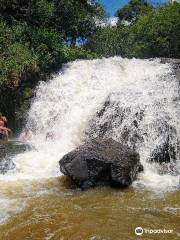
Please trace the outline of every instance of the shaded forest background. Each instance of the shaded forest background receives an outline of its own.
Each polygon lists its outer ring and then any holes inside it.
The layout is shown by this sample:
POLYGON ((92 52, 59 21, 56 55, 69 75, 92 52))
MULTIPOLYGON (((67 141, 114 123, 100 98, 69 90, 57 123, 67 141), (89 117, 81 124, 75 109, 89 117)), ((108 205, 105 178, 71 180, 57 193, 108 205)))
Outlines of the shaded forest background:
POLYGON ((64 63, 78 59, 89 59, 114 56, 118 55, 129 58, 133 57, 144 58, 161 57, 180 58, 180 4, 176 2, 159 6, 154 6, 145 0, 132 0, 122 8, 118 10, 116 14, 117 20, 117 25, 113 26, 106 24, 108 17, 104 10, 103 6, 96 0, 25 0, 0 0, 0 111, 10 119, 10 124, 13 128, 20 129, 24 121, 28 109, 30 105, 30 101, 33 96, 35 87, 38 85, 39 81, 46 81, 50 76, 58 71, 64 63))

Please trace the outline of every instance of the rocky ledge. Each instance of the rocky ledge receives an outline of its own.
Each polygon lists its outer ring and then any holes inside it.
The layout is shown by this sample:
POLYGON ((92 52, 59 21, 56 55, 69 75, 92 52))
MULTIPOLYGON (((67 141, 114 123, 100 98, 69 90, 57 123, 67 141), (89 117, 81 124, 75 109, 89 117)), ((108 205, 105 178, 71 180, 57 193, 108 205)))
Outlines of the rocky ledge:
POLYGON ((73 151, 67 154, 59 161, 60 167, 61 172, 72 179, 76 186, 82 189, 87 189, 94 186, 99 185, 109 185, 117 187, 126 187, 130 185, 136 177, 137 173, 143 170, 140 160, 139 154, 127 147, 111 139, 104 140, 100 139, 94 139, 89 142, 82 145, 73 151))

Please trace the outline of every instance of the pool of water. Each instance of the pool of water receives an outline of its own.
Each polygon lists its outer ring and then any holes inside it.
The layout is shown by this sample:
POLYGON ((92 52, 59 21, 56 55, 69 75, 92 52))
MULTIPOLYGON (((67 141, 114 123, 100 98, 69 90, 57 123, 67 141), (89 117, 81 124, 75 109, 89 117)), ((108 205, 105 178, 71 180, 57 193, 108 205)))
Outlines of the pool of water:
MULTIPOLYGON (((1 219, 0 226, 0 239, 16 240, 33 239, 42 239, 46 240, 50 239, 65 240, 121 240, 148 239, 171 239, 179 239, 180 235, 180 207, 179 203, 180 195, 180 191, 166 192, 150 192, 132 187, 124 190, 113 189, 108 187, 100 187, 87 191, 75 190, 67 180, 63 177, 57 177, 44 180, 28 181, 23 181, 0 183, 1 189, 1 197, 4 197, 4 214, 7 218, 1 219), (172 233, 145 233, 141 236, 136 236, 135 231, 136 226, 145 229, 154 229, 170 230, 172 233)), ((1 216, 3 213, 3 205, 1 202, 1 216)))

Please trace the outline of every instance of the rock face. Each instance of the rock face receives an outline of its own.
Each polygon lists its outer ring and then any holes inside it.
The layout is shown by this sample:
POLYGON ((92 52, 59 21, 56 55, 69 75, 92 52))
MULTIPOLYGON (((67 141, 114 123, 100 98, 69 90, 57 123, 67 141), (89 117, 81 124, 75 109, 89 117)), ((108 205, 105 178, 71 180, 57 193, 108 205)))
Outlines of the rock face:
POLYGON ((152 134, 154 141, 156 144, 152 150, 148 159, 151 162, 163 163, 164 162, 168 163, 173 161, 174 162, 179 158, 180 148, 180 143, 177 131, 175 127, 162 118, 153 119, 151 123, 145 121, 146 115, 148 110, 148 106, 140 106, 137 108, 125 107, 121 105, 121 95, 118 93, 112 93, 107 97, 105 101, 96 113, 90 123, 86 133, 87 138, 93 139, 94 138, 101 138, 106 139, 112 136, 119 142, 123 142, 124 144, 129 146, 136 151, 141 147, 144 142, 148 140, 152 145, 152 134))
POLYGON ((176 164, 172 162, 168 163, 163 162, 159 165, 158 169, 158 173, 161 175, 166 175, 164 174, 169 175, 176 176, 180 175, 179 169, 178 168, 176 164))
POLYGON ((139 154, 125 146, 111 139, 104 140, 100 139, 94 139, 89 142, 82 145, 73 151, 64 156, 59 162, 61 172, 66 175, 70 177, 76 185, 78 187, 85 189, 101 184, 108 184, 113 186, 122 187, 127 187, 132 183, 135 178, 137 173, 143 169, 140 163, 139 158, 139 154))
POLYGON ((163 124, 164 128, 162 129, 164 133, 162 136, 163 136, 163 139, 161 145, 157 145, 150 157, 150 161, 152 162, 163 163, 176 162, 176 158, 177 160, 179 157, 180 147, 180 143, 178 137, 178 135, 176 129, 168 124, 164 124, 166 123, 164 121, 163 124))
POLYGON ((118 142, 123 142, 123 144, 127 145, 129 144, 132 149, 136 149, 136 145, 137 145, 143 142, 143 138, 139 130, 139 125, 144 117, 144 110, 142 105, 142 108, 132 109, 129 105, 128 107, 122 106, 121 101, 121 93, 115 92, 117 93, 111 93, 105 100, 105 101, 96 113, 96 114, 89 124, 90 126, 86 132, 87 137, 92 139, 95 138, 105 138, 103 139, 111 138, 111 136, 114 136, 118 142))
POLYGON ((7 155, 7 150, 5 146, 1 145, 0 146, 0 174, 4 174, 6 173, 10 170, 15 168, 15 164, 12 161, 7 155))
POLYGON ((152 162, 156 162, 161 164, 162 163, 168 163, 172 161, 175 162, 177 156, 176 155, 176 150, 174 145, 173 147, 172 143, 171 145, 167 139, 161 146, 157 146, 155 150, 152 152, 150 160, 152 162))

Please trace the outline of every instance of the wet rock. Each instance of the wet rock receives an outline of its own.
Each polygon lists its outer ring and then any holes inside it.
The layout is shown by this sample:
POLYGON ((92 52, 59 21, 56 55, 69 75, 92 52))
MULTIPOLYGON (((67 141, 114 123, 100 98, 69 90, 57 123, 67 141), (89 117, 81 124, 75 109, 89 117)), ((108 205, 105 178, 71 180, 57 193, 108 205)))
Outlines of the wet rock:
POLYGON ((170 174, 168 175, 176 176, 180 174, 177 164, 177 159, 179 159, 180 149, 180 145, 176 129, 169 124, 164 122, 163 124, 164 128, 162 128, 162 129, 164 133, 161 138, 161 144, 157 144, 150 157, 150 162, 158 163, 156 166, 159 173, 161 175, 170 174))
POLYGON ((9 158, 7 154, 7 150, 5 146, 4 145, 0 145, 0 174, 4 174, 8 172, 10 170, 15 168, 15 164, 12 162, 11 158, 9 158))
POLYGON ((87 129, 86 134, 90 139, 97 138, 102 138, 106 139, 112 136, 119 142, 123 142, 123 144, 128 145, 132 148, 136 150, 136 146, 144 141, 143 137, 139 130, 140 124, 144 117, 144 106, 140 107, 142 108, 137 107, 133 110, 132 107, 128 107, 121 104, 122 93, 115 92, 117 93, 112 93, 106 98, 104 102, 90 122, 89 125, 90 127, 87 129))
POLYGON ((5 157, 7 152, 6 153, 6 148, 2 145, 0 145, 0 159, 4 158, 5 157))
POLYGON ((10 158, 3 158, 5 159, 0 159, 0 174, 4 174, 8 172, 10 170, 14 169, 15 167, 15 165, 10 158))
POLYGON ((170 146, 168 142, 165 142, 163 145, 159 146, 157 146, 155 150, 152 153, 150 160, 151 162, 166 163, 170 162, 171 160, 175 161, 176 157, 175 147, 171 145, 170 146))
POLYGON ((161 144, 157 144, 156 148, 152 152, 150 159, 151 162, 164 163, 176 162, 176 158, 177 160, 179 157, 180 149, 180 145, 176 129, 168 124, 164 122, 163 127, 164 125, 163 132, 164 132, 163 137, 161 144))
POLYGON ((180 171, 178 169, 177 165, 172 162, 168 163, 163 162, 163 163, 158 166, 158 171, 160 175, 166 175, 164 174, 169 175, 176 176, 180 175, 180 171))
POLYGON ((161 63, 169 63, 176 66, 177 64, 177 67, 180 67, 180 59, 170 58, 161 58, 161 63))
POLYGON ((148 106, 143 105, 141 106, 128 107, 121 104, 121 93, 116 92, 109 95, 104 102, 97 112, 93 117, 86 132, 86 136, 91 139, 96 138, 101 138, 105 139, 113 137, 117 141, 129 146, 133 149, 137 151, 145 142, 149 142, 151 148, 152 145, 154 149, 150 154, 149 161, 158 163, 174 161, 179 158, 178 153, 180 153, 180 144, 178 139, 178 135, 175 127, 171 125, 166 119, 162 118, 155 118, 150 122, 146 123, 145 118, 148 113, 148 106), (153 146, 154 142, 157 145, 153 146))
POLYGON ((126 187, 130 185, 133 181, 140 170, 142 170, 142 166, 140 163, 139 154, 127 147, 111 139, 104 140, 100 139, 93 139, 71 152, 67 154, 59 161, 60 167, 61 172, 72 179, 76 186, 85 189, 101 184, 106 184, 119 187, 126 187))

